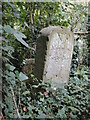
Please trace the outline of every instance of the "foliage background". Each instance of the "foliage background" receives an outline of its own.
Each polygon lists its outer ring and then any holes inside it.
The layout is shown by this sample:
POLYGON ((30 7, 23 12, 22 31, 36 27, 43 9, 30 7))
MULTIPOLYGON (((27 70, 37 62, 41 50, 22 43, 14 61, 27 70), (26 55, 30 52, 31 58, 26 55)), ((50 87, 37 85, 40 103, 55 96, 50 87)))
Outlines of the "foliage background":
POLYGON ((80 119, 84 120, 89 119, 89 105, 88 96, 89 92, 88 67, 88 48, 89 42, 86 35, 75 34, 75 39, 73 56, 71 69, 70 78, 69 82, 62 89, 62 95, 60 90, 52 89, 50 83, 45 84, 43 81, 39 82, 32 73, 28 71, 28 74, 23 73, 23 67, 25 63, 26 59, 30 59, 35 57, 36 47, 36 40, 41 29, 50 25, 56 25, 63 26, 67 27, 74 32, 78 32, 78 33, 87 31, 87 23, 88 25, 87 16, 87 4, 83 5, 84 4, 73 4, 67 1, 66 2, 62 2, 58 3, 59 2, 53 3, 49 2, 45 3, 37 3, 31 2, 33 3, 17 2, 13 3, 9 2, 6 3, 2 3, 2 12, 3 18, 2 25, 0 25, 0 31, 2 34, 2 39, 3 61, 3 96, 2 111, 2 115, 6 118, 33 118, 31 119, 38 118, 49 118, 56 119, 54 118, 67 119, 80 119), (22 82, 27 79, 28 79, 28 82, 22 82))

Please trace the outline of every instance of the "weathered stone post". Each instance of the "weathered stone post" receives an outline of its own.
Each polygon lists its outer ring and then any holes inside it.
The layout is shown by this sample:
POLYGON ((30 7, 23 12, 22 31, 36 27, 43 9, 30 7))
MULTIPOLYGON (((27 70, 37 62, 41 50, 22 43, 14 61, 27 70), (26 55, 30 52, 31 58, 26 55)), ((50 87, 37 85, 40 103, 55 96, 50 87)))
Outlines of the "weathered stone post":
POLYGON ((73 49, 74 37, 73 33, 66 28, 65 27, 55 26, 50 26, 41 30, 41 35, 38 37, 37 42, 36 52, 35 63, 35 68, 34 72, 36 77, 45 81, 50 80, 53 86, 55 86, 59 87, 60 84, 63 83, 67 82, 69 78, 70 68, 72 57, 73 49))

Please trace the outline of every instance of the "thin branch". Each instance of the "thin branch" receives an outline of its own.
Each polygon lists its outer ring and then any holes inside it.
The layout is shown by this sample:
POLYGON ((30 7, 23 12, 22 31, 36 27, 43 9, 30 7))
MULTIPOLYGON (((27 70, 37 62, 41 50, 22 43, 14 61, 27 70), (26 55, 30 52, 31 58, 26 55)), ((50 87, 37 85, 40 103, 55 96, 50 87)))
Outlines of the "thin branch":
POLYGON ((19 112, 19 110, 18 110, 16 102, 14 93, 13 88, 10 84, 10 88, 13 96, 13 100, 15 105, 18 117, 19 118, 21 118, 19 112))
POLYGON ((87 35, 89 33, 87 32, 74 32, 74 34, 83 35, 87 35))
MULTIPOLYGON (((74 25, 74 26, 71 27, 71 31, 73 31, 76 27, 77 25, 80 21, 81 20, 83 19, 83 15, 82 17, 79 17, 76 21, 74 25)), ((81 14, 83 14, 85 10, 88 10, 86 9, 82 11, 81 14)))
POLYGON ((21 105, 21 102, 20 97, 21 93, 20 92, 20 80, 19 83, 19 94, 18 92, 19 96, 18 109, 21 105))

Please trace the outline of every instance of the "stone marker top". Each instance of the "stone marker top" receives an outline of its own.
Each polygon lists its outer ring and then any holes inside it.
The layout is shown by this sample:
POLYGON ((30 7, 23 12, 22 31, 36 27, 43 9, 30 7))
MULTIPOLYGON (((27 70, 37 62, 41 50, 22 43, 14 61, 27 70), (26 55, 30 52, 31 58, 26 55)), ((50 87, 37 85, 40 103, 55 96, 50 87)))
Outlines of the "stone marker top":
POLYGON ((71 32, 69 29, 63 26, 50 26, 48 27, 47 27, 43 29, 40 31, 41 35, 39 36, 49 36, 52 32, 56 32, 63 33, 63 30, 65 34, 70 34, 71 32))

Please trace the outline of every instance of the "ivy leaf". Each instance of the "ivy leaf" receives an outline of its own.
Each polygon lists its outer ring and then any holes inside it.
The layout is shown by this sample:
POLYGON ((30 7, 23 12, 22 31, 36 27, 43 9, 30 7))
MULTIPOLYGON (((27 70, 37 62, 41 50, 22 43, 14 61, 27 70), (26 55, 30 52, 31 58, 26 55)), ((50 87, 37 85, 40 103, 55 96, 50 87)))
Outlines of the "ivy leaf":
POLYGON ((27 95, 28 94, 29 96, 30 92, 29 89, 27 92, 26 90, 23 94, 23 95, 27 95))
POLYGON ((78 111, 78 112, 80 111, 76 108, 71 106, 67 107, 73 111, 78 111))
POLYGON ((21 72, 20 71, 19 77, 20 81, 23 81, 28 79, 28 77, 24 74, 21 72))
POLYGON ((43 113, 43 112, 39 110, 38 120, 39 119, 43 119, 41 118, 45 119, 47 116, 47 115, 43 113))
POLYGON ((9 70, 13 71, 15 68, 15 67, 9 64, 6 64, 6 66, 9 70))
POLYGON ((38 85, 33 85, 32 87, 34 88, 38 88, 38 85))
POLYGON ((10 72, 9 76, 13 79, 15 79, 15 76, 14 72, 10 72))
POLYGON ((16 68, 14 66, 10 65, 10 70, 12 71, 16 68))
POLYGON ((13 13, 16 18, 20 18, 20 15, 14 12, 13 13))

